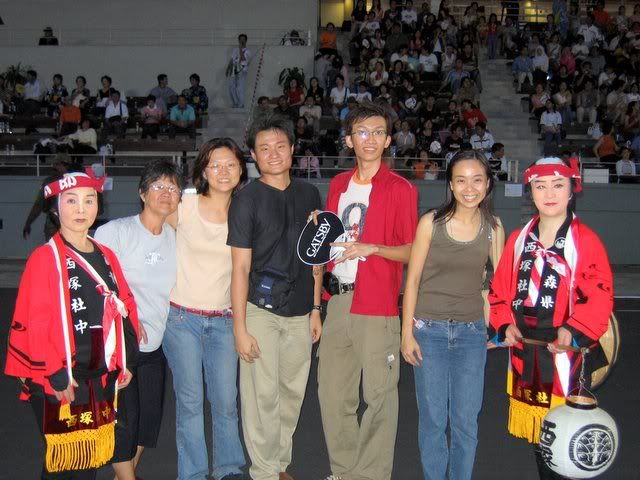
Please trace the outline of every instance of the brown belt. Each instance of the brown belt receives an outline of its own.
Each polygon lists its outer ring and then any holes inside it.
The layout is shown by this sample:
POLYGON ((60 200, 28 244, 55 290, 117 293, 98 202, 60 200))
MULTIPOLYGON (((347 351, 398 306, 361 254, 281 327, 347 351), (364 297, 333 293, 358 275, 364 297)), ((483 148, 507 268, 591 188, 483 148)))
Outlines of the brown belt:
POLYGON ((223 317, 231 315, 232 312, 231 309, 219 310, 208 310, 196 309, 187 307, 177 304, 171 301, 169 305, 175 308, 181 309, 189 313, 205 317, 223 317))

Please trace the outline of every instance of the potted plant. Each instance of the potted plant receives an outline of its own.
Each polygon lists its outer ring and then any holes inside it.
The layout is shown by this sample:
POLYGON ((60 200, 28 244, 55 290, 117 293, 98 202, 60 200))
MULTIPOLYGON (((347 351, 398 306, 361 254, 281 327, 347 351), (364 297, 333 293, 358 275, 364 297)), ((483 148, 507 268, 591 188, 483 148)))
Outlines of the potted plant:
POLYGON ((23 84, 26 78, 27 71, 32 67, 23 65, 19 62, 18 64, 9 66, 4 73, 5 80, 8 87, 14 90, 17 84, 23 84))
POLYGON ((278 84, 284 88, 285 90, 289 88, 290 82, 292 79, 296 79, 298 83, 301 87, 305 85, 305 75, 303 69, 296 67, 291 68, 286 68, 281 71, 279 77, 278 84))

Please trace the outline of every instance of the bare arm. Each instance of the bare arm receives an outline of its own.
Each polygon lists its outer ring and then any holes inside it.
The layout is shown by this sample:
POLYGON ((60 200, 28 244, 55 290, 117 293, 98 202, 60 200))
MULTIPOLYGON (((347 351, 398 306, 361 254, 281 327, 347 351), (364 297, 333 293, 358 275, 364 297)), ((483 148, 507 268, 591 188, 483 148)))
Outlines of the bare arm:
POLYGON ((231 247, 232 255, 232 262, 231 297, 233 316, 233 324, 236 347, 237 352, 242 360, 251 363, 261 354, 256 339, 249 334, 246 325, 246 310, 249 286, 249 278, 252 256, 252 250, 245 248, 231 247))
MULTIPOLYGON (((313 343, 317 342, 320 338, 322 330, 321 314, 319 310, 313 309, 310 315, 310 324, 312 339, 313 343)), ((324 270, 322 266, 313 267, 314 285, 314 305, 321 305, 322 285, 322 279, 324 270)))
POLYGON ((433 212, 423 216, 419 221, 414 242, 410 251, 410 258, 408 264, 408 270, 403 297, 402 320, 402 336, 401 351, 406 361, 412 365, 418 365, 422 359, 421 351, 413 335, 413 321, 418 294, 419 283, 422 275, 423 267, 429 251, 433 228, 433 212))

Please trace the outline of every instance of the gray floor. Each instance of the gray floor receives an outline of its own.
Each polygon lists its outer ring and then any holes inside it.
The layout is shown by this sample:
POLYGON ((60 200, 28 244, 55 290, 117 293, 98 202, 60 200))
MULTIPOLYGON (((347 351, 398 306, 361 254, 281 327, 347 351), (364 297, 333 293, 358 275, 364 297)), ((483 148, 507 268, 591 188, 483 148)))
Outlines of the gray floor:
MULTIPOLYGON (((607 382, 598 393, 600 403, 616 420, 621 431, 619 456, 609 471, 600 478, 614 480, 629 480, 640 479, 639 466, 640 438, 637 433, 640 428, 637 411, 640 398, 637 369, 640 364, 640 303, 636 300, 619 300, 616 305, 621 325, 623 345, 618 364, 607 382)), ((504 352, 490 352, 487 365, 484 407, 480 419, 480 437, 474 479, 536 479, 535 467, 529 445, 508 436, 505 429, 507 406, 504 391, 506 356, 504 352)), ((17 480, 38 479, 42 450, 30 409, 16 399, 17 389, 14 380, 0 375, 0 466, 0 479, 17 480)), ((297 480, 312 480, 323 478, 328 472, 328 464, 319 415, 314 362, 298 429, 294 438, 294 455, 290 471, 297 480)), ((399 431, 397 438, 393 479, 421 479, 417 442, 417 418, 412 371, 404 364, 401 371, 399 431)), ((173 393, 169 381, 166 393, 166 407, 158 448, 147 452, 143 458, 138 474, 146 480, 167 480, 176 478, 175 413, 173 393)), ((15 299, 15 289, 0 289, 0 337, 5 338, 15 299)), ((113 478, 109 468, 104 468, 99 475, 100 480, 113 478)), ((0 358, 5 356, 5 342, 0 343, 0 358)))

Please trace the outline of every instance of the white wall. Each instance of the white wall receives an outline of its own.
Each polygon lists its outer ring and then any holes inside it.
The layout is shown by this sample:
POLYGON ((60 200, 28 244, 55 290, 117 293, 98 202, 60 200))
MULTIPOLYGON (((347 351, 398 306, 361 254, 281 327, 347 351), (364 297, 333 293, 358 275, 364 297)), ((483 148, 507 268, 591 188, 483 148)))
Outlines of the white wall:
MULTIPOLYGON (((169 77, 169 85, 178 92, 189 85, 188 78, 191 73, 198 73, 210 96, 210 106, 217 107, 230 106, 225 75, 225 70, 232 47, 208 47, 200 46, 178 47, 0 47, 0 71, 4 71, 8 65, 21 62, 35 69, 44 85, 49 87, 53 73, 62 73, 67 88, 73 88, 76 75, 85 75, 90 89, 94 95, 99 85, 99 79, 104 74, 111 76, 115 87, 128 96, 145 96, 151 88, 157 84, 156 77, 158 73, 166 73, 169 77)), ((277 82, 279 72, 286 67, 302 66, 309 79, 313 71, 313 47, 275 46, 266 48, 262 70, 262 76, 257 95, 278 96, 282 91, 277 82)), ((259 48, 254 48, 255 58, 251 65, 246 101, 250 100, 259 58, 259 48)))
POLYGON ((43 28, 48 25, 55 29, 62 28, 99 27, 129 28, 136 27, 150 28, 183 27, 240 27, 281 26, 290 28, 301 27, 315 29, 318 15, 318 0, 0 0, 0 12, 6 28, 43 28))

